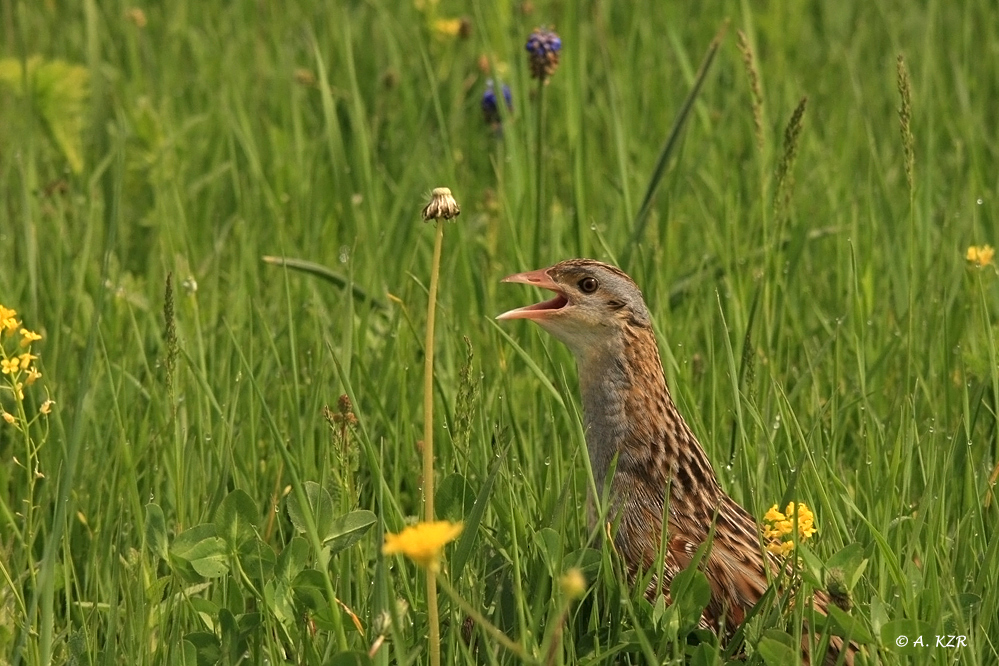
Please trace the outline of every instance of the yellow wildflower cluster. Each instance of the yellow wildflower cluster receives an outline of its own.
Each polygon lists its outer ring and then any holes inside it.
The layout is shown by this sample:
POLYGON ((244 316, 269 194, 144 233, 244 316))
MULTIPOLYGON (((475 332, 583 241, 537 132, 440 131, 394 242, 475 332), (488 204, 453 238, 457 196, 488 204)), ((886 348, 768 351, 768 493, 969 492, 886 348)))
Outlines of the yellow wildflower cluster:
POLYGON ((448 521, 436 521, 434 522, 425 522, 406 528, 399 534, 386 534, 382 552, 387 555, 396 554, 402 554, 411 559, 419 565, 434 571, 438 570, 440 552, 447 543, 455 539, 461 532, 464 526, 460 523, 452 523, 448 521))
POLYGON ((764 517, 764 523, 762 531, 764 540, 767 542, 766 549, 773 554, 786 557, 794 550, 795 542, 792 537, 795 521, 795 514, 797 514, 798 541, 804 541, 812 537, 818 530, 814 523, 814 513, 803 503, 790 502, 784 512, 779 511, 775 503, 764 517))
MULTIPOLYGON (((24 400, 24 388, 35 383, 42 375, 32 364, 38 357, 30 352, 32 343, 41 340, 42 336, 23 327, 15 310, 0 304, 0 373, 6 381, 0 389, 11 393, 17 402, 24 400), (19 342, 9 350, 7 343, 19 337, 19 342)), ((0 414, 5 421, 10 424, 16 423, 16 417, 0 408, 0 414)), ((50 413, 54 401, 46 400, 39 409, 42 414, 50 413)))
POLYGON ((994 248, 988 245, 981 246, 969 246, 966 255, 966 260, 977 267, 982 268, 991 264, 994 257, 995 252, 994 248))

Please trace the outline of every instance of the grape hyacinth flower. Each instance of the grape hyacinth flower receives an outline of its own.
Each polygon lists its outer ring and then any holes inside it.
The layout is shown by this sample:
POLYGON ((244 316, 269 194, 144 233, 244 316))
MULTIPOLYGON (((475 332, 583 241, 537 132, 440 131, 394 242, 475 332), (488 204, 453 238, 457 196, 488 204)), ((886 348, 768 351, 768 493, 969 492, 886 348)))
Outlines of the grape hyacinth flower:
POLYGON ((559 63, 559 52, 562 46, 560 37, 553 31, 543 28, 536 28, 530 35, 526 44, 526 49, 529 54, 529 63, 532 77, 547 82, 548 78, 553 74, 559 63))
MULTIPOLYGON (((501 123, 501 119, 493 79, 487 80, 487 87, 482 96, 481 105, 486 123, 497 129, 501 123)), ((512 94, 508 85, 502 84, 502 94, 507 110, 512 112, 512 94)))

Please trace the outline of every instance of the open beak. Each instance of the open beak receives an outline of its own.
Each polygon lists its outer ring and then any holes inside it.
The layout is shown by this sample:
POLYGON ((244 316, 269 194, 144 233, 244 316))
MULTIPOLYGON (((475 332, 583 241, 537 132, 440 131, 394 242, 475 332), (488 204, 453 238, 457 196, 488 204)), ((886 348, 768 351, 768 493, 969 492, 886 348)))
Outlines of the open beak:
POLYGON ((548 274, 548 269, 541 269, 533 271, 515 274, 504 278, 501 282, 529 284, 556 292, 555 298, 540 303, 511 310, 497 316, 497 320, 522 319, 532 319, 536 320, 545 318, 549 313, 556 311, 566 306, 568 301, 564 293, 548 274))

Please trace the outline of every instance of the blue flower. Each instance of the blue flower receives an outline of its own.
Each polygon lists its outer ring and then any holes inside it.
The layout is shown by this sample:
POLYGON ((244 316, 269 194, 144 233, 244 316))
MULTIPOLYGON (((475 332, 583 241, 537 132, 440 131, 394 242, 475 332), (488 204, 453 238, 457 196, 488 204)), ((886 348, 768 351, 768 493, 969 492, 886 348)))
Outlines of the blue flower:
MULTIPOLYGON (((486 123, 495 126, 499 125, 501 121, 495 90, 494 82, 491 79, 487 81, 487 86, 482 96, 481 105, 486 123)), ((502 95, 508 111, 512 111, 512 94, 510 89, 506 84, 502 84, 502 95)))
POLYGON ((530 35, 526 44, 526 49, 529 54, 529 63, 532 77, 546 81, 553 74, 559 63, 559 52, 562 46, 560 37, 553 31, 543 28, 536 28, 530 35))

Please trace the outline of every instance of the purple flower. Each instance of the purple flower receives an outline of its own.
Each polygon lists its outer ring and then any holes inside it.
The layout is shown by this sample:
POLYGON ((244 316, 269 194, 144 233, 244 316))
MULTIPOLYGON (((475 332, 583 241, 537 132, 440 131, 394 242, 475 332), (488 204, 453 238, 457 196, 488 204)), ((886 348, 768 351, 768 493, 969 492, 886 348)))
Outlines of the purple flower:
MULTIPOLYGON (((487 86, 482 96, 481 105, 486 123, 495 126, 499 125, 501 121, 495 89, 494 83, 491 79, 487 81, 487 86)), ((512 94, 509 87, 504 83, 502 86, 502 94, 507 110, 512 112, 512 94)))
POLYGON ((560 37, 554 32, 545 28, 536 28, 530 35, 526 44, 526 49, 529 54, 529 63, 532 77, 546 81, 553 74, 559 63, 558 53, 562 46, 560 37))

